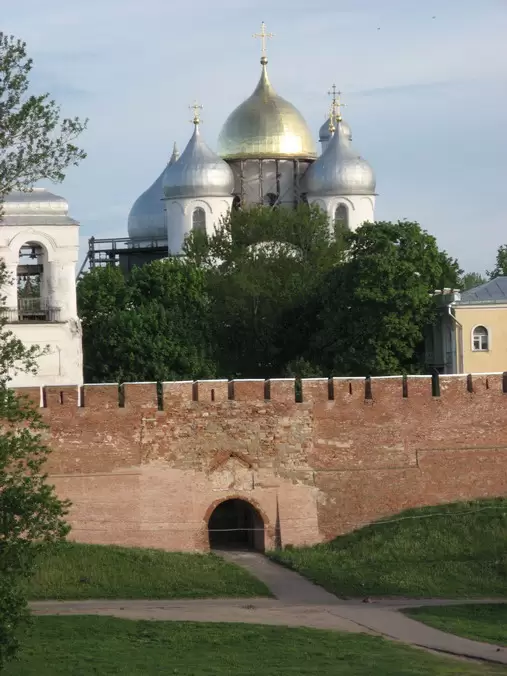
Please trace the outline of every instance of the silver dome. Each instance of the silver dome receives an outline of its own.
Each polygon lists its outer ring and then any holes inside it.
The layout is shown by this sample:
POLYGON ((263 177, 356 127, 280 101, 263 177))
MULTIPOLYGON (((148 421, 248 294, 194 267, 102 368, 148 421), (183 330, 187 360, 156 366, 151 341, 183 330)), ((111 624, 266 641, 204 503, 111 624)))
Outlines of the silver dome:
MULTIPOLYGON (((331 132, 329 128, 330 124, 329 118, 327 118, 320 128, 319 133, 319 142, 324 143, 328 142, 332 136, 331 132)), ((352 140, 352 134, 350 126, 343 120, 340 121, 342 125, 344 134, 351 142, 352 140)), ((336 124, 339 122, 338 117, 336 120, 336 124)))
POLYGON ((366 161, 355 152, 346 133, 347 128, 342 122, 338 122, 336 131, 322 155, 309 167, 303 178, 303 191, 313 196, 366 195, 371 195, 375 194, 376 183, 374 171, 366 161))
POLYGON ((232 170, 227 163, 216 155, 203 141, 200 134, 198 121, 194 121, 195 128, 192 136, 181 156, 172 166, 167 168, 163 177, 163 190, 166 198, 187 197, 203 197, 208 196, 231 197, 234 187, 234 176, 232 170))
POLYGON ((128 217, 128 233, 130 238, 137 239, 144 238, 164 240, 167 238, 167 232, 165 218, 165 208, 163 200, 163 177, 166 169, 177 161, 179 154, 175 144, 168 164, 152 185, 144 192, 139 196, 132 207, 128 217))

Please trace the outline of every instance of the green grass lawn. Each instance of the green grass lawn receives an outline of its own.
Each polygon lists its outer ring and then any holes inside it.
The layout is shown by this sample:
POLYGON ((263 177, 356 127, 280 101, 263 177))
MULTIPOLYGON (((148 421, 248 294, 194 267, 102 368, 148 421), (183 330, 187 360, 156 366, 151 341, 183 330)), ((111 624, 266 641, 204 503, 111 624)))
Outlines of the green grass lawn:
POLYGON ((27 594, 30 599, 132 599, 232 597, 270 596, 265 585, 240 568, 213 554, 199 554, 173 553, 156 550, 70 543, 64 543, 49 550, 40 557, 35 575, 28 585, 27 594))
POLYGON ((479 675, 505 674, 505 670, 495 667, 471 664, 432 655, 422 651, 376 637, 293 628, 246 625, 135 621, 96 616, 76 616, 72 617, 36 617, 32 635, 26 640, 18 661, 8 665, 4 676, 79 676, 98 675, 147 676, 165 674, 178 674, 187 676, 276 676, 292 674, 300 676, 349 675, 360 676, 479 675))
POLYGON ((339 596, 355 597, 360 596, 456 597, 469 598, 484 596, 507 597, 507 499, 493 499, 450 504, 410 510, 337 538, 328 544, 305 548, 285 549, 271 554, 272 558, 290 567, 339 596))
POLYGON ((405 614, 419 621, 441 630, 475 640, 507 646, 507 604, 468 604, 464 605, 424 608, 424 607, 405 610, 405 614))

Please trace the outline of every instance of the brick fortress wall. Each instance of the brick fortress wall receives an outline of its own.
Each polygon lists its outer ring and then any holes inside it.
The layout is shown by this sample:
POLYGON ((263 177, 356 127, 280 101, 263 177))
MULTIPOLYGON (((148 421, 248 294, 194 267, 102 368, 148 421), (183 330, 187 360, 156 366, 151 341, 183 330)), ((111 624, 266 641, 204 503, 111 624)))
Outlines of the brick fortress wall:
POLYGON ((356 379, 303 379, 302 402, 296 402, 294 380, 248 381, 208 381, 155 384, 93 385, 20 390, 42 404, 41 412, 49 425, 48 442, 53 449, 47 468, 60 496, 71 499, 72 538, 85 542, 156 547, 179 550, 204 550, 208 548, 207 521, 216 504, 235 496, 254 504, 264 520, 267 548, 280 538, 282 545, 314 544, 408 507, 507 494, 507 376, 496 374, 475 376, 442 376, 437 383, 428 377, 356 379))

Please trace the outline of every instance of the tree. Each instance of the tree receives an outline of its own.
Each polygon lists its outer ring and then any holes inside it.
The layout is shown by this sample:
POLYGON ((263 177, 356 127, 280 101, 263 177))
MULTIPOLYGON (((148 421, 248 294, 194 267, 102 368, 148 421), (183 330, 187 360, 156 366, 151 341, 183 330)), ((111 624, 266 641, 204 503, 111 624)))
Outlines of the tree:
POLYGON ((0 206, 5 196, 10 192, 17 189, 26 191, 31 189, 34 183, 44 178, 60 183, 64 178, 64 170, 71 165, 76 165, 87 155, 72 142, 86 128, 86 122, 81 122, 78 118, 68 119, 60 119, 60 109, 48 94, 28 95, 29 75, 33 66, 32 60, 27 57, 26 44, 20 40, 0 32, 0 206))
MULTIPOLYGON (((8 386, 12 373, 19 369, 35 372, 40 349, 28 349, 5 328, 5 316, 0 314, 0 500, 0 669, 17 649, 19 627, 28 616, 22 583, 32 572, 38 552, 45 544, 63 538, 68 530, 64 518, 68 504, 57 499, 52 487, 47 484, 43 469, 49 450, 42 442, 43 425, 38 413, 29 400, 17 396, 8 386)), ((87 125, 77 119, 61 119, 60 110, 48 94, 32 95, 28 93, 32 60, 28 58, 25 43, 0 32, 0 217, 3 198, 13 190, 30 190, 36 181, 45 178, 58 182, 64 179, 64 170, 70 165, 75 165, 86 156, 73 142, 87 125)), ((17 281, 7 278, 4 264, 0 262, 0 288, 17 281)))
MULTIPOLYGON (((23 590, 23 581, 32 574, 37 557, 41 549, 49 543, 62 539, 68 531, 64 518, 69 504, 59 500, 52 487, 48 485, 43 469, 49 450, 42 442, 42 434, 45 428, 38 412, 29 399, 17 395, 8 385, 14 371, 21 370, 35 372, 39 349, 33 347, 28 349, 10 332, 5 329, 5 319, 0 316, 0 557, 0 671, 8 659, 15 655, 18 645, 20 627, 28 618, 27 606, 23 590)), ((2 262, 0 268, 0 287, 9 282, 2 262)))
POLYGON ((210 302, 206 292, 204 271, 189 263, 176 259, 155 261, 142 267, 135 267, 127 279, 117 267, 96 268, 79 281, 77 289, 79 314, 82 322, 85 378, 88 382, 163 381, 167 380, 215 377, 215 367, 210 354, 209 315, 210 302))
POLYGON ((497 251, 495 268, 491 271, 487 271, 487 274, 491 280, 497 277, 502 276, 507 276, 507 245, 501 245, 497 251))
POLYGON ((465 291, 467 290, 472 289, 485 283, 487 280, 482 274, 473 272, 463 274, 460 280, 459 288, 465 291))
POLYGON ((296 311, 318 287, 323 275, 341 260, 343 247, 330 230, 327 215, 318 208, 302 205, 297 210, 257 207, 231 212, 209 239, 198 232, 189 238, 185 246, 185 255, 206 272, 207 288, 211 303, 212 339, 220 377, 264 377, 281 375, 287 362, 286 354, 294 337, 294 328, 285 321, 290 309, 296 311))
POLYGON ((328 374, 347 376, 385 375, 418 371, 423 367, 421 352, 424 328, 435 319, 435 307, 431 295, 434 290, 449 287, 455 288, 460 274, 457 262, 438 249, 435 238, 423 231, 417 223, 405 222, 364 224, 356 232, 347 234, 347 256, 344 262, 330 271, 303 311, 299 312, 299 344, 296 356, 302 357, 328 374))

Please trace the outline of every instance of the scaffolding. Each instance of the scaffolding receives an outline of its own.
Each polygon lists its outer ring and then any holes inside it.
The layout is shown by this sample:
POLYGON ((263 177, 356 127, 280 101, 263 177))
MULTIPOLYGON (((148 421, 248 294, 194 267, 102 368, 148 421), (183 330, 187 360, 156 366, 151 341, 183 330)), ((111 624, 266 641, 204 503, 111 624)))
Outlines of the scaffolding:
POLYGON ((169 257, 169 252, 166 240, 146 239, 117 238, 99 239, 91 237, 88 242, 88 250, 78 274, 78 279, 84 274, 87 268, 91 270, 97 267, 118 266, 127 274, 135 266, 141 266, 150 262, 169 257))

